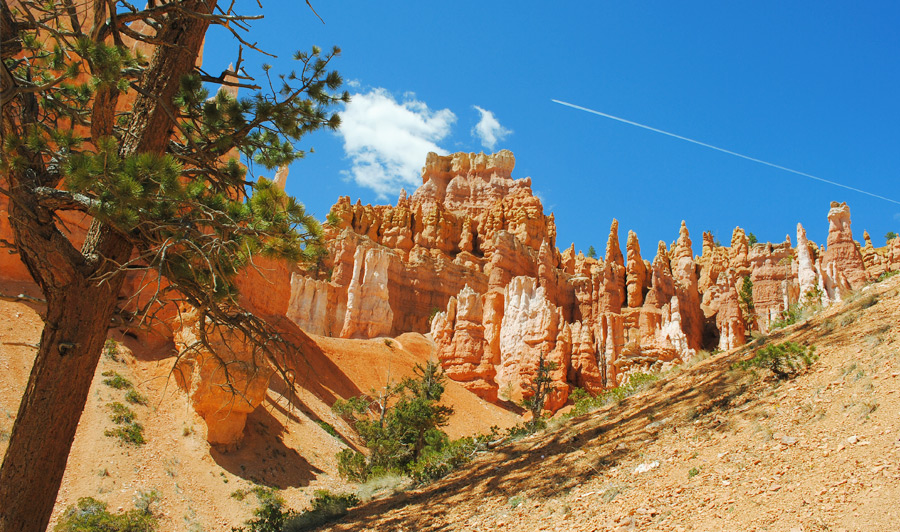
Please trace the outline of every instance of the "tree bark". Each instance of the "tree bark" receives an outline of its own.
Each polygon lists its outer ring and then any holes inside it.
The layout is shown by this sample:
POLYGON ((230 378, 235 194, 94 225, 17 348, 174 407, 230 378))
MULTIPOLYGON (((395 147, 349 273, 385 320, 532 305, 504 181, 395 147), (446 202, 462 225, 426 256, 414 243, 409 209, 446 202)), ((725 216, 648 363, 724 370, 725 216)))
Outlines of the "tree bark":
MULTIPOLYGON (((10 193, 9 216, 20 257, 47 298, 47 314, 40 344, 0 471, 0 532, 43 532, 48 525, 66 467, 67 460, 100 356, 125 273, 117 268, 130 257, 132 246, 125 236, 95 220, 80 253, 55 226, 51 210, 39 204, 34 190, 40 186, 55 186, 57 179, 50 179, 41 161, 33 161, 28 171, 8 175, 10 193), (102 283, 97 280, 105 274, 109 274, 102 283)), ((192 72, 209 23, 209 19, 183 14, 173 14, 156 37, 174 46, 157 48, 141 82, 145 92, 136 99, 119 153, 125 158, 139 153, 164 153, 173 127, 171 116, 172 99, 179 87, 181 77, 192 72)), ((193 0, 181 3, 186 11, 210 14, 217 0, 193 0)), ((28 116, 18 121, 28 123, 28 116)))
POLYGON ((39 348, 24 396, 19 408, 14 427, 0 473, 0 531, 38 532, 46 530, 66 467, 67 459, 90 388, 122 281, 120 275, 118 280, 98 286, 94 281, 80 280, 60 292, 48 295, 48 313, 39 348))

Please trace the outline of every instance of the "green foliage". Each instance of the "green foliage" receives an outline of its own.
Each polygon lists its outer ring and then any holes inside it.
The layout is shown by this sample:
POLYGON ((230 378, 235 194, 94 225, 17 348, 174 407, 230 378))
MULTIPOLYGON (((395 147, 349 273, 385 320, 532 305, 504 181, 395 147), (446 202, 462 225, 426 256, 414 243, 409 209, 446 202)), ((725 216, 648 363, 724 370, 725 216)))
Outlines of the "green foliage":
POLYGON ((110 418, 113 422, 120 426, 105 431, 105 436, 118 438, 124 443, 136 445, 141 445, 145 443, 145 439, 143 435, 143 426, 137 422, 135 413, 126 406, 118 402, 113 402, 108 405, 112 411, 110 418))
POLYGON ((140 423, 134 422, 122 426, 107 430, 103 433, 107 436, 119 438, 122 442, 135 445, 143 445, 146 441, 143 435, 143 427, 140 423))
POLYGON ((895 231, 890 231, 885 234, 885 236, 886 244, 897 237, 898 235, 895 231))
POLYGON ((695 467, 694 467, 689 470, 688 475, 689 478, 692 478, 698 475, 700 472, 699 468, 695 467))
POLYGON ((782 311, 780 319, 774 320, 770 325, 770 329, 774 330, 779 328, 783 328, 796 323, 801 319, 803 313, 802 308, 799 304, 795 303, 790 305, 786 310, 782 311))
POLYGON ((751 247, 752 246, 758 242, 758 240, 755 234, 751 232, 749 232, 748 234, 747 232, 748 243, 751 247))
POLYGON ((587 254, 586 256, 590 258, 596 259, 597 257, 597 253, 594 247, 591 244, 588 249, 587 254))
POLYGON ((542 350, 538 360, 538 366, 529 388, 530 395, 522 401, 522 405, 531 412, 532 417, 527 424, 530 429, 533 433, 546 425, 542 417, 543 408, 547 397, 551 390, 552 380, 551 373, 557 369, 558 365, 554 362, 547 362, 545 353, 542 350))
POLYGON ((118 402, 113 402, 108 405, 112 411, 111 419, 114 423, 119 424, 132 423, 135 418, 135 414, 126 406, 118 402))
MULTIPOLYGON (((251 490, 258 496, 259 506, 254 512, 254 518, 246 522, 246 527, 232 528, 232 532, 300 532, 320 526, 336 518, 346 515, 347 509, 356 505, 360 502, 357 496, 350 494, 336 494, 326 490, 318 490, 314 492, 315 497, 311 503, 311 508, 300 513, 290 509, 284 509, 284 499, 271 489, 258 487, 251 490)), ((246 494, 246 491, 240 490, 231 495, 241 501, 246 494), (235 493, 241 493, 240 498, 235 497, 235 493)))
POLYGON ((749 275, 744 276, 738 295, 739 297, 739 302, 746 326, 748 330, 751 330, 757 321, 753 297, 753 284, 749 275))
POLYGON ((572 417, 581 415, 611 403, 618 402, 648 387, 659 379, 658 375, 642 373, 635 373, 630 375, 627 381, 623 384, 611 389, 605 390, 596 396, 591 396, 586 390, 579 388, 575 389, 570 396, 574 403, 573 409, 568 412, 567 417, 572 417))
POLYGON ((314 493, 315 497, 311 503, 311 508, 299 514, 295 514, 287 519, 282 530, 284 532, 298 532, 312 529, 347 514, 348 508, 358 505, 360 501, 356 495, 344 493, 336 494, 326 490, 316 490, 314 493))
POLYGON ((337 454, 340 473, 347 479, 362 483, 370 478, 392 473, 408 473, 413 463, 419 459, 426 450, 444 447, 448 438, 440 428, 446 424, 453 410, 439 403, 444 389, 445 376, 437 363, 429 361, 426 366, 417 365, 414 370, 415 378, 408 378, 397 384, 389 384, 379 392, 372 391, 371 397, 355 397, 345 401, 340 399, 333 406, 334 411, 346 418, 357 432, 370 453, 368 457, 347 448, 337 454))
POLYGON ((892 271, 886 271, 879 275, 879 276, 876 280, 876 282, 880 282, 890 278, 898 274, 900 274, 900 270, 894 270, 892 271))
POLYGON ((118 345, 116 341, 110 338, 111 339, 107 339, 104 345, 104 355, 106 358, 115 362, 119 362, 120 360, 118 357, 118 345))
POLYGON ((819 358, 815 353, 815 346, 806 347, 793 342, 783 342, 785 343, 767 345, 758 349, 754 357, 750 359, 736 363, 734 367, 745 370, 752 368, 768 369, 779 379, 783 380, 792 378, 800 374, 819 358))
POLYGON ((127 379, 118 373, 111 371, 102 372, 102 376, 108 377, 101 382, 106 385, 115 389, 128 389, 132 388, 132 383, 127 379))
POLYGON ((295 513, 289 510, 284 510, 285 501, 278 493, 271 489, 259 487, 252 490, 257 497, 259 502, 259 506, 253 513, 255 517, 246 522, 247 527, 232 528, 232 532, 282 532, 287 519, 293 516, 295 513))
POLYGON ((330 435, 336 438, 341 439, 340 435, 334 427, 330 424, 323 420, 317 420, 316 423, 324 430, 330 435))
POLYGON ((125 400, 130 403, 133 404, 145 405, 147 400, 145 396, 133 389, 130 389, 125 395, 125 400))
MULTIPOLYGON (((326 256, 320 223, 297 201, 269 180, 254 174, 258 165, 271 170, 306 156, 294 145, 310 132, 340 127, 340 117, 330 109, 349 100, 348 92, 339 92, 343 77, 331 67, 341 49, 322 50, 318 47, 294 54, 297 69, 279 76, 265 68, 258 74, 266 78, 257 87, 247 67, 240 67, 241 99, 222 89, 212 95, 199 71, 174 78, 176 93, 173 101, 160 102, 174 122, 161 129, 156 119, 148 120, 148 106, 115 104, 119 95, 136 89, 138 101, 157 98, 160 87, 145 82, 168 57, 186 51, 154 42, 147 43, 156 50, 150 62, 127 46, 119 46, 115 15, 103 31, 90 35, 71 25, 69 9, 57 2, 30 3, 27 17, 13 10, 20 32, 4 37, 5 46, 22 44, 22 53, 4 54, 3 63, 13 90, 4 92, 4 108, 10 110, 1 126, 0 169, 16 196, 41 205, 46 217, 56 210, 79 209, 103 224, 105 235, 115 235, 118 243, 133 248, 133 259, 103 281, 136 268, 149 269, 170 283, 154 297, 177 297, 204 311, 212 324, 239 325, 251 341, 272 349, 273 329, 240 309, 236 286, 237 277, 258 255, 320 265, 326 256), (40 189, 56 189, 65 206, 43 205, 40 189)), ((138 16, 158 30, 178 18, 165 8, 138 16)), ((151 318, 152 301, 136 313, 151 318)), ((137 8, 109 5, 131 16, 137 8)))
POLYGON ((491 433, 469 437, 465 437, 450 441, 444 441, 426 448, 419 459, 411 465, 409 472, 413 479, 421 485, 438 479, 472 460, 477 453, 487 450, 489 442, 495 440, 498 436, 496 427, 492 427, 491 433))
POLYGON ((77 506, 69 506, 54 529, 57 532, 154 532, 157 528, 157 519, 150 511, 148 503, 144 508, 127 511, 123 513, 113 514, 109 512, 107 503, 88 497, 78 499, 77 506))

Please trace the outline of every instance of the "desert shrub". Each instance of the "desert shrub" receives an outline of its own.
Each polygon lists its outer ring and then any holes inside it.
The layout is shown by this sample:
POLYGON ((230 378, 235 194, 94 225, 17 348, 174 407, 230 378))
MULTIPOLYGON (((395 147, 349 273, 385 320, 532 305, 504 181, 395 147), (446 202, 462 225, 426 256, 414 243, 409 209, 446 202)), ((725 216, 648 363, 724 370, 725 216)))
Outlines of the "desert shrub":
POLYGON ((793 342, 786 342, 778 344, 767 345, 759 349, 753 358, 736 363, 735 367, 741 369, 760 368, 770 370, 779 379, 789 379, 798 375, 811 365, 818 357, 814 353, 816 347, 806 347, 793 342))
POLYGON ((143 445, 146 441, 143 435, 143 426, 139 423, 135 422, 111 429, 106 430, 104 434, 109 437, 118 437, 122 442, 135 445, 143 445))
POLYGON ((108 511, 107 503, 89 497, 79 498, 76 506, 71 506, 67 509, 54 529, 57 532, 154 532, 157 528, 157 518, 149 511, 149 504, 142 509, 136 509, 123 513, 113 514, 108 511))
POLYGON ((318 425, 326 432, 330 435, 336 438, 341 439, 340 435, 334 427, 330 424, 323 420, 317 420, 316 423, 318 425))
POLYGON ((900 270, 895 270, 891 271, 886 271, 879 275, 879 276, 876 280, 876 282, 881 282, 894 276, 900 273, 900 270))
POLYGON ((118 353, 117 342, 110 338, 106 340, 104 345, 104 349, 103 353, 106 358, 115 362, 119 362, 118 353))
POLYGON ((343 476, 349 480, 363 482, 371 478, 392 473, 408 474, 411 466, 428 448, 441 448, 447 441, 447 435, 439 428, 445 425, 453 411, 450 407, 439 404, 444 390, 445 377, 437 362, 430 362, 425 366, 417 365, 414 371, 417 378, 408 378, 397 384, 389 384, 379 391, 372 391, 371 395, 337 401, 333 406, 334 411, 346 418, 370 451, 369 456, 347 449, 337 454, 339 470, 343 476))
POLYGON ((786 310, 782 311, 780 319, 774 320, 770 325, 771 330, 782 328, 795 324, 800 320, 803 314, 802 308, 797 304, 791 304, 786 310))
POLYGON ((132 388, 132 383, 127 379, 118 373, 111 371, 102 372, 102 376, 108 377, 101 382, 106 385, 115 389, 128 389, 132 388))
POLYGON ((368 478, 370 473, 366 456, 359 452, 351 449, 344 449, 337 454, 338 470, 341 477, 352 482, 365 482, 368 478))
POLYGON ((299 532, 312 529, 347 514, 348 509, 359 504, 360 500, 356 495, 344 493, 336 494, 326 490, 316 490, 314 493, 315 497, 311 503, 311 508, 299 514, 293 514, 285 520, 284 525, 280 532, 299 532))
POLYGON ((110 418, 114 423, 119 424, 132 423, 135 418, 135 414, 126 406, 118 402, 113 402, 108 405, 112 411, 111 418, 110 418))
POLYGON ((498 438, 498 430, 493 426, 490 434, 484 434, 472 437, 465 437, 446 442, 441 445, 432 445, 426 451, 410 468, 411 477, 418 483, 424 484, 438 479, 472 460, 478 452, 487 450, 488 443, 498 438))
POLYGON ((245 527, 232 528, 232 532, 283 532, 286 520, 296 515, 290 510, 284 510, 284 499, 273 489, 258 487, 261 488, 252 490, 257 496, 260 505, 253 512, 254 518, 247 521, 245 527))
MULTIPOLYGON (((251 490, 256 494, 259 501, 259 507, 254 510, 254 518, 246 522, 245 526, 232 528, 232 532, 299 532, 323 525, 329 521, 347 514, 347 508, 360 504, 357 496, 352 494, 335 494, 326 490, 318 490, 314 492, 315 497, 311 504, 311 509, 300 513, 285 507, 283 498, 276 491, 266 488, 258 487, 251 490)), ((245 490, 240 490, 242 496, 246 494, 245 490)))
POLYGON ((592 396, 586 391, 582 389, 576 389, 571 395, 574 402, 574 407, 567 415, 567 417, 572 417, 584 414, 593 410, 614 402, 619 402, 643 389, 658 380, 658 376, 653 374, 639 373, 635 373, 630 375, 627 381, 623 384, 612 389, 605 390, 596 396, 592 396))
POLYGON ((125 395, 125 400, 132 404, 146 405, 146 397, 135 390, 131 388, 125 395))
POLYGON ((143 435, 143 426, 137 422, 135 413, 125 405, 119 402, 113 402, 108 405, 112 412, 110 419, 119 426, 105 431, 105 436, 119 438, 122 442, 135 445, 141 445, 145 443, 145 439, 143 435))

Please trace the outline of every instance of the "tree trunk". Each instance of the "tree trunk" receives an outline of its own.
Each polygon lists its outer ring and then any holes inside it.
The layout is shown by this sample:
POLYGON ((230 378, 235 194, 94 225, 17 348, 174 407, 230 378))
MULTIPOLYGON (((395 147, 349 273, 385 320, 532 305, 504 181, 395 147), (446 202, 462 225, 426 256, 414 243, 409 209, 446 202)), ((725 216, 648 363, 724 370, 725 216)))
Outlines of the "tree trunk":
POLYGON ((89 281, 75 283, 63 291, 48 298, 48 314, 40 345, 23 399, 20 405, 7 451, 0 472, 0 532, 43 532, 47 527, 66 466, 68 456, 106 337, 109 322, 116 303, 118 287, 106 283, 101 286, 89 281))
MULTIPOLYGON (((30 160, 30 169, 8 174, 10 195, 9 217, 20 256, 47 299, 47 314, 39 348, 15 422, 9 444, 0 469, 0 532, 43 532, 49 522, 66 466, 68 456, 87 397, 124 278, 124 272, 117 269, 130 257, 132 246, 125 236, 94 220, 80 253, 56 227, 52 212, 39 204, 32 190, 37 186, 56 186, 59 176, 50 179, 42 160, 30 160), (101 284, 97 279, 108 276, 101 284)), ((140 153, 164 154, 172 129, 172 98, 178 89, 181 78, 192 71, 209 23, 205 17, 172 13, 155 37, 173 46, 158 47, 141 80, 144 92, 136 98, 119 154, 124 158, 140 153)), ((217 0, 191 0, 181 3, 185 10, 208 16, 214 8, 217 0)), ((27 113, 18 119, 9 115, 11 107, 4 114, 4 122, 33 123, 38 118, 27 113)), ((104 123, 97 131, 102 135, 108 129, 104 123)))

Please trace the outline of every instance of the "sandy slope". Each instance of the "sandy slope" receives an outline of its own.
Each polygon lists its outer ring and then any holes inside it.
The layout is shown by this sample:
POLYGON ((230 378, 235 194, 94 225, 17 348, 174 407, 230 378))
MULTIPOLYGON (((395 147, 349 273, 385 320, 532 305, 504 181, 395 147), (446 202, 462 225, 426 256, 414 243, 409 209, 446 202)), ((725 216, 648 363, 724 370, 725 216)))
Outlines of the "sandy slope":
MULTIPOLYGON (((303 348, 309 363, 299 377, 297 395, 292 403, 281 394, 286 388, 274 380, 264 404, 249 416, 243 444, 238 450, 224 454, 210 447, 205 440, 205 423, 194 412, 185 394, 168 375, 174 362, 170 352, 146 352, 130 338, 113 336, 122 342, 116 359, 102 356, 79 428, 51 523, 51 529, 63 511, 80 497, 91 496, 108 502, 112 510, 131 508, 137 494, 157 489, 163 497, 153 508, 162 515, 160 531, 205 530, 228 530, 249 518, 257 500, 252 495, 240 502, 231 496, 236 490, 252 488, 256 483, 279 488, 291 508, 304 508, 314 489, 353 490, 338 478, 333 456, 346 445, 328 434, 315 421, 323 419, 352 441, 351 430, 329 411, 334 398, 344 398, 383 386, 387 378, 399 380, 432 354, 431 342, 419 334, 406 334, 391 340, 343 340, 315 337, 303 348), (101 373, 112 370, 124 376, 148 399, 146 406, 131 406, 145 429, 146 444, 140 447, 124 445, 103 434, 115 425, 109 420, 109 402, 124 402, 125 391, 103 385, 101 373)), ((26 383, 42 325, 39 314, 42 305, 0 300, 0 453, 5 452, 9 434, 26 383)), ((483 401, 456 384, 449 383, 445 397, 457 410, 447 431, 454 436, 484 431, 491 425, 510 426, 518 421, 518 415, 483 401)), ((0 293, 38 295, 32 286, 0 283, 0 293)), ((47 427, 47 437, 53 437, 53 427, 47 427)))
POLYGON ((765 375, 729 370, 735 361, 751 356, 748 349, 723 354, 670 374, 647 390, 622 402, 566 422, 557 429, 503 447, 428 488, 365 505, 334 526, 331 530, 542 530, 775 531, 900 530, 900 301, 900 276, 867 288, 855 299, 770 336, 769 342, 794 341, 817 347, 820 358, 809 373, 783 384, 765 375), (877 294, 877 304, 866 297, 877 294))

